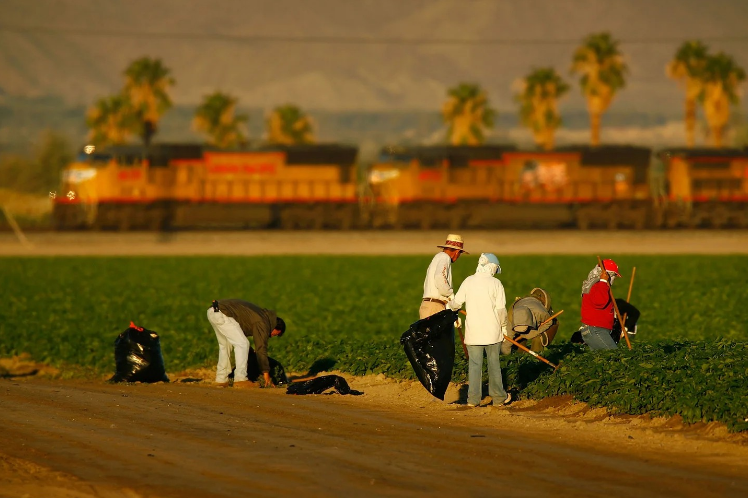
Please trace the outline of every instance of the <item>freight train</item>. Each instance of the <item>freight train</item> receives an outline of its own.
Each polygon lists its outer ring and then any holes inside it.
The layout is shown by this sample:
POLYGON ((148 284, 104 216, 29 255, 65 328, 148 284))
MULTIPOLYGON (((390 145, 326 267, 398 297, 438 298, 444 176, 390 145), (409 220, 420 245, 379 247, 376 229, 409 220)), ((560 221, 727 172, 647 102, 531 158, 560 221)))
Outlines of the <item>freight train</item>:
POLYGON ((603 228, 748 227, 748 150, 731 149, 672 149, 655 152, 648 148, 631 146, 561 147, 553 151, 521 150, 508 146, 446 146, 384 147, 377 160, 364 169, 358 167, 356 147, 333 144, 261 147, 248 150, 216 150, 193 144, 164 144, 148 147, 121 146, 82 154, 63 173, 62 192, 55 200, 53 216, 58 229, 106 229, 275 228, 340 229, 363 228, 603 228))

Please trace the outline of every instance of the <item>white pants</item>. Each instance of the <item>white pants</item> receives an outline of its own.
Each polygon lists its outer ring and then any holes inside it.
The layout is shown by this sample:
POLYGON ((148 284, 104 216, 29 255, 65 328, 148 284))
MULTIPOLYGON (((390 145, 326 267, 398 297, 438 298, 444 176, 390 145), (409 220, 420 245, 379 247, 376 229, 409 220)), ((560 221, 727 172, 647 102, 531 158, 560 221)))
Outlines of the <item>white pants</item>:
POLYGON ((215 332, 218 341, 219 349, 219 355, 216 373, 216 382, 227 382, 231 369, 230 355, 233 347, 235 358, 235 363, 234 382, 243 381, 247 381, 247 367, 249 348, 249 342, 238 323, 234 318, 226 316, 221 312, 215 312, 212 307, 207 310, 207 317, 215 332))

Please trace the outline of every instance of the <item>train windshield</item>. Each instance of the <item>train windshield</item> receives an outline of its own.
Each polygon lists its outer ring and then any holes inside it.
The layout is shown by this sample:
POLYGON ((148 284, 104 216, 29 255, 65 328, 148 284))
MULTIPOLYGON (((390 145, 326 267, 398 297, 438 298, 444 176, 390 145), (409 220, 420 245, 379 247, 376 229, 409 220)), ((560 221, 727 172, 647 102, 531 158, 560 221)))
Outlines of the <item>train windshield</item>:
POLYGON ((78 154, 76 158, 76 162, 84 163, 99 164, 104 164, 109 162, 112 158, 112 154, 100 153, 96 152, 89 154, 83 151, 78 154))

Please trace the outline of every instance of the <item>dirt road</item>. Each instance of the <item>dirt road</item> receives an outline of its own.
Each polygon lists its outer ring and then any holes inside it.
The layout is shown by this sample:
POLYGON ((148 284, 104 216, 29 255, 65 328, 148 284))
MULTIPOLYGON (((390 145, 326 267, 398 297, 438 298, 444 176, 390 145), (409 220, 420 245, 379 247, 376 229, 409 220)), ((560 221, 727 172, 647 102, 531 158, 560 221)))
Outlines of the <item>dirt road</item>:
MULTIPOLYGON (((167 233, 139 232, 132 233, 56 232, 27 233, 25 245, 11 232, 0 232, 0 256, 101 255, 241 255, 256 254, 260 244, 262 254, 321 254, 336 255, 355 254, 368 255, 391 254, 433 254, 436 249, 435 245, 445 242, 447 231, 239 231, 235 232, 187 232, 167 233)), ((494 252, 500 255, 523 254, 748 254, 748 230, 730 230, 628 231, 525 231, 461 231, 466 243, 466 249, 474 253, 494 252)))
MULTIPOLYGON (((509 408, 466 408, 432 399, 418 383, 397 383, 375 378, 350 379, 352 387, 365 391, 363 396, 287 396, 284 389, 254 390, 216 389, 204 382, 145 385, 109 385, 102 382, 31 379, 0 379, 0 496, 64 498, 103 497, 372 496, 544 496, 687 497, 748 496, 748 448, 744 438, 730 441, 721 429, 692 434, 668 428, 668 422, 628 418, 616 420, 573 404, 549 413, 522 401, 509 408)), ((453 388, 446 399, 457 396, 453 388)))

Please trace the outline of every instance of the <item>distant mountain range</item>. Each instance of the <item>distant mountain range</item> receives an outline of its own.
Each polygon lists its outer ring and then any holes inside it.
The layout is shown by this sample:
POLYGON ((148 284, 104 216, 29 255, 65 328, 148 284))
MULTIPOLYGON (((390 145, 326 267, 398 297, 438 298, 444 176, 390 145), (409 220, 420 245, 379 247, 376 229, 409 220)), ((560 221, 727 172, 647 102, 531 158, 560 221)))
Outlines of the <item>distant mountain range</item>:
POLYGON ((462 0, 224 0, 210 3, 200 0, 77 0, 69 3, 50 0, 2 0, 0 23, 0 146, 17 148, 35 139, 39 129, 60 129, 78 143, 85 138, 82 119, 85 107, 97 98, 120 90, 123 70, 131 60, 146 55, 161 58, 178 81, 172 93, 176 106, 163 120, 161 138, 194 139, 188 127, 192 111, 204 94, 219 89, 238 96, 242 107, 250 110, 253 137, 261 134, 262 112, 289 101, 313 113, 323 139, 354 142, 433 141, 440 135, 439 110, 447 88, 461 81, 477 82, 487 89, 492 106, 500 110, 499 124, 491 140, 529 141, 529 134, 516 126, 516 105, 511 98, 517 81, 533 67, 554 66, 573 86, 560 106, 566 125, 558 140, 585 141, 586 111, 577 83, 568 73, 572 52, 586 34, 608 29, 620 41, 630 69, 627 87, 620 92, 604 119, 603 140, 679 141, 682 91, 664 75, 664 68, 682 40, 702 38, 715 50, 724 50, 748 69, 748 0, 659 0, 647 2, 639 0, 528 0, 522 1, 462 0), (651 131, 636 135, 641 127, 651 131))

